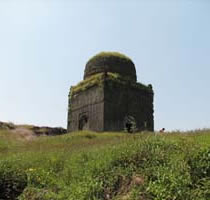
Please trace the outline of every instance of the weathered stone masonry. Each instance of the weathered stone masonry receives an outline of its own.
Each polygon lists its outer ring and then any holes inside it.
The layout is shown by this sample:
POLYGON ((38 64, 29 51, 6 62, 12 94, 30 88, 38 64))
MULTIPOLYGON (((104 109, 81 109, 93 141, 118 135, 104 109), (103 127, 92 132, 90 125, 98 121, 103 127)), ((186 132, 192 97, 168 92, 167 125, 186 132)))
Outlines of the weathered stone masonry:
POLYGON ((132 129, 139 130, 147 130, 154 131, 153 106, 153 90, 151 85, 147 86, 136 82, 136 72, 135 67, 132 61, 124 55, 117 53, 100 53, 88 61, 85 69, 84 80, 70 89, 69 98, 68 124, 67 128, 69 132, 79 130, 108 131, 120 131, 125 130, 132 131, 132 129))

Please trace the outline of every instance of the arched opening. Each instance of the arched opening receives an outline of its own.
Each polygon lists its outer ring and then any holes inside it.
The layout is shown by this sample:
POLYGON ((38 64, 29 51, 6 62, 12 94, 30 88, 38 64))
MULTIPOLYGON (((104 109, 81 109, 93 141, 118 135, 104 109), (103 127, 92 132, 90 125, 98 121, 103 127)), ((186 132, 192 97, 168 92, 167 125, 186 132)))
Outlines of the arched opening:
POLYGON ((125 127, 127 131, 127 132, 131 133, 132 131, 132 124, 129 122, 128 121, 125 125, 125 127))
POLYGON ((124 120, 124 128, 126 132, 131 133, 135 132, 137 128, 136 127, 136 121, 134 117, 132 116, 126 116, 124 120))
POLYGON ((88 116, 86 115, 81 115, 79 119, 79 130, 83 130, 88 129, 88 116))

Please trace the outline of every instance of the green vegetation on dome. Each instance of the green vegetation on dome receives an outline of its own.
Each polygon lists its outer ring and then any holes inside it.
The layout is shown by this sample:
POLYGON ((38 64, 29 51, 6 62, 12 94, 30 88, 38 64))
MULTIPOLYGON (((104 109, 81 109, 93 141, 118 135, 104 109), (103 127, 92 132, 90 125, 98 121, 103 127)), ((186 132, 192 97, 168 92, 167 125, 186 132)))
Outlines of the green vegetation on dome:
POLYGON ((132 62, 132 60, 127 56, 121 53, 117 52, 101 52, 97 54, 91 58, 90 58, 88 62, 92 61, 99 58, 103 58, 104 56, 104 58, 115 57, 121 59, 119 60, 124 60, 130 62, 132 62))

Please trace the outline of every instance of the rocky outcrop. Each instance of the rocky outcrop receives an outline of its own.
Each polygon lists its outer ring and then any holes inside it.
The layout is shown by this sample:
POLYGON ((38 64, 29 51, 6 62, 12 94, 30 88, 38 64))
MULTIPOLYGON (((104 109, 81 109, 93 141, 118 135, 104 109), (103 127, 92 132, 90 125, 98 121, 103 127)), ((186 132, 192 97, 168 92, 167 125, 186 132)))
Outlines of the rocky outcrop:
POLYGON ((67 130, 61 127, 57 127, 53 128, 49 127, 40 127, 34 126, 30 129, 37 135, 45 135, 50 136, 59 135, 66 134, 67 132, 67 130))
POLYGON ((45 126, 43 127, 36 126, 30 125, 16 125, 12 123, 10 123, 0 122, 0 129, 5 130, 18 130, 17 132, 22 132, 19 130, 24 130, 25 131, 27 130, 33 133, 34 135, 39 136, 44 135, 48 136, 52 136, 66 134, 67 132, 67 130, 61 127, 53 127, 55 128, 45 126))
POLYGON ((10 123, 0 122, 0 129, 9 130, 15 129, 15 125, 12 123, 10 123))

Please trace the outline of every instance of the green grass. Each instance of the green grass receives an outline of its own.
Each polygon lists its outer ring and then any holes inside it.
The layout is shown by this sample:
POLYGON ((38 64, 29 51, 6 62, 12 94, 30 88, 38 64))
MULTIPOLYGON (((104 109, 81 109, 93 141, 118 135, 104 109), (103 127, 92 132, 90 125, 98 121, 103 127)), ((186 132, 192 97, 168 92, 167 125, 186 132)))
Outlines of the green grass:
POLYGON ((135 134, 119 133, 97 133, 86 131, 51 137, 39 137, 33 140, 25 141, 8 131, 0 131, 0 199, 39 200, 106 200, 110 199, 115 200, 187 200, 210 200, 210 131, 207 130, 184 133, 178 132, 161 134, 157 133, 139 133, 135 134))

